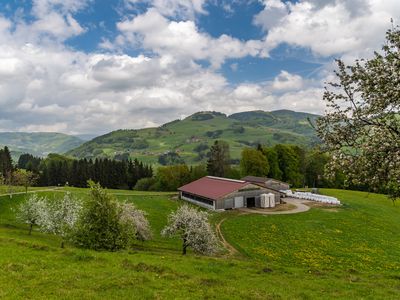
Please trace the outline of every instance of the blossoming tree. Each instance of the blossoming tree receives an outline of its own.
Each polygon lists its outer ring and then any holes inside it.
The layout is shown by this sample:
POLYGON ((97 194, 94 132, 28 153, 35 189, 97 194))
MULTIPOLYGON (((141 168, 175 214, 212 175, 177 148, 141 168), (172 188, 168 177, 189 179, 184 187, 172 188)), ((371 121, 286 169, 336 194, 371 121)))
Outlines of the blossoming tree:
POLYGON ((131 232, 133 232, 136 240, 142 241, 146 241, 152 239, 152 234, 149 223, 146 217, 146 213, 143 211, 136 208, 133 204, 129 203, 121 203, 122 208, 122 212, 120 218, 121 223, 129 227, 131 232))
POLYGON ((208 215, 206 212, 200 211, 187 205, 182 205, 177 211, 170 214, 167 226, 162 231, 162 235, 170 237, 178 235, 182 240, 182 254, 185 255, 189 246, 196 252, 202 254, 212 254, 216 252, 218 248, 218 244, 217 239, 208 221, 208 215))
POLYGON ((370 60, 357 60, 354 65, 347 66, 343 61, 338 59, 337 82, 329 83, 323 98, 327 104, 327 114, 318 120, 317 125, 318 135, 324 142, 333 157, 330 167, 331 171, 338 170, 343 171, 351 183, 367 185, 376 191, 388 193, 393 201, 400 197, 400 30, 398 26, 387 31, 386 42, 380 54, 376 52, 370 60))
POLYGON ((40 197, 36 194, 32 194, 27 200, 20 205, 16 214, 17 220, 18 220, 29 225, 29 236, 32 232, 33 226, 38 225, 42 216, 46 214, 47 204, 46 205, 47 199, 40 197))
POLYGON ((47 202, 46 209, 41 211, 41 214, 38 223, 42 230, 46 232, 60 236, 62 239, 61 244, 61 248, 64 248, 64 244, 65 240, 74 228, 77 221, 79 217, 82 207, 80 201, 72 196, 70 193, 66 193, 63 198, 56 199, 51 202, 47 202))

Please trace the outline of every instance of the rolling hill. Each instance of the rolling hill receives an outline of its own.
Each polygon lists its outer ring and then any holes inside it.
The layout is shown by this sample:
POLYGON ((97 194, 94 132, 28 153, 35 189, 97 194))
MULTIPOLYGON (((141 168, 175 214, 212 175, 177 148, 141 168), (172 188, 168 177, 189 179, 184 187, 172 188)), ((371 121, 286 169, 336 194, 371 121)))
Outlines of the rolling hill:
POLYGON ((218 112, 202 112, 196 113, 182 120, 176 120, 155 128, 148 128, 137 130, 118 130, 95 138, 66 153, 68 155, 78 158, 93 158, 106 157, 111 158, 122 156, 136 158, 148 163, 157 163, 159 156, 169 152, 174 152, 184 159, 186 163, 195 163, 204 160, 209 147, 215 140, 224 140, 230 144, 232 159, 239 159, 242 148, 248 146, 255 146, 259 143, 270 146, 280 143, 287 143, 310 146, 319 142, 309 121, 314 123, 318 116, 316 115, 285 110, 271 112, 257 111, 241 112, 229 116, 218 112))
POLYGON ((45 156, 50 153, 63 153, 79 146, 85 141, 80 138, 60 133, 37 133, 15 132, 0 132, 0 146, 7 146, 10 148, 13 158, 17 158, 20 154, 27 153, 37 156, 45 156))

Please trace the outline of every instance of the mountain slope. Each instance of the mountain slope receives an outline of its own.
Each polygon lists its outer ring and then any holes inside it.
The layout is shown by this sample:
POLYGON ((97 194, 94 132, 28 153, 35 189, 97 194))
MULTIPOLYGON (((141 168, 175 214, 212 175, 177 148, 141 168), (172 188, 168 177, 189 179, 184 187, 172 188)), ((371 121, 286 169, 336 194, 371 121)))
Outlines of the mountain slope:
POLYGON ((63 153, 68 151, 81 145, 85 141, 77 137, 59 133, 37 133, 15 132, 0 132, 0 146, 8 146, 14 155, 12 156, 17 156, 23 153, 29 153, 38 156, 45 156, 49 153, 63 153))
POLYGON ((289 143, 307 146, 314 144, 318 141, 308 119, 314 122, 319 116, 310 114, 283 110, 273 112, 253 111, 234 114, 228 117, 224 114, 216 112, 200 112, 181 120, 176 120, 165 124, 157 128, 149 128, 137 130, 118 130, 96 138, 66 153, 77 158, 84 158, 129 156, 151 163, 156 163, 160 155, 170 151, 178 153, 188 163, 195 163, 203 160, 210 145, 218 139, 227 141, 230 145, 232 159, 239 159, 242 148, 248 146, 254 146, 259 143, 271 146, 278 143, 289 143))

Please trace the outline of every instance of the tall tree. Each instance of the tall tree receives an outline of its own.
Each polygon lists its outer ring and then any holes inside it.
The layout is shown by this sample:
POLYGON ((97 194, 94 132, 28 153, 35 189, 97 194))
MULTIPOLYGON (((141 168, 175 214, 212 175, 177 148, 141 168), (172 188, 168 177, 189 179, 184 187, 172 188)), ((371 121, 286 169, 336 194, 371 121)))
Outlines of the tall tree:
POLYGON ((269 164, 267 159, 262 152, 256 149, 248 148, 244 148, 241 154, 241 158, 240 165, 242 175, 245 176, 250 175, 255 176, 259 176, 263 177, 268 175, 269 171, 269 164))
POLYGON ((275 149, 276 148, 262 148, 262 151, 268 160, 269 166, 269 170, 268 177, 280 180, 282 179, 282 171, 280 170, 279 163, 278 155, 275 149))
POLYGON ((229 144, 223 141, 218 141, 217 139, 211 147, 210 150, 209 158, 207 162, 207 171, 209 175, 223 177, 229 172, 230 166, 230 157, 229 144))
POLYGON ((323 97, 328 107, 327 114, 318 120, 317 125, 318 134, 332 155, 333 159, 330 166, 332 171, 337 170, 343 171, 350 181, 355 184, 366 184, 375 190, 388 192, 393 200, 400 197, 400 58, 400 29, 397 27, 387 31, 385 44, 380 53, 376 52, 370 60, 356 60, 354 64, 347 66, 342 60, 337 60, 338 69, 335 73, 337 78, 336 82, 329 83, 323 97))
POLYGON ((304 178, 301 168, 300 157, 296 147, 291 145, 285 145, 279 144, 274 147, 278 155, 279 167, 282 172, 282 180, 286 181, 292 185, 297 187, 302 186, 304 178))
POLYGON ((325 153, 318 150, 314 150, 307 153, 305 162, 306 166, 305 178, 306 184, 310 187, 317 187, 326 186, 326 182, 324 176, 325 171, 325 167, 329 160, 329 156, 325 153))
POLYGON ((10 177, 13 170, 13 164, 11 156, 11 154, 8 147, 6 146, 5 145, 4 149, 0 149, 0 173, 6 178, 10 177))

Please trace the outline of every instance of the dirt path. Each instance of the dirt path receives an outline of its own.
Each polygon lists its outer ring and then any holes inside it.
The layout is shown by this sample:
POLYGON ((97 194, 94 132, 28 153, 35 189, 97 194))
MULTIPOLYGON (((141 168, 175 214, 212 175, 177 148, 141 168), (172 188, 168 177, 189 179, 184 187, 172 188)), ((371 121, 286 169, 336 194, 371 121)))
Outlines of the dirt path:
POLYGON ((240 208, 239 210, 243 212, 267 215, 276 215, 289 214, 293 214, 300 213, 308 211, 311 208, 303 203, 305 203, 309 202, 306 200, 297 199, 291 198, 284 198, 284 201, 290 204, 292 204, 297 207, 295 208, 290 210, 282 211, 268 211, 268 209, 258 209, 240 208))
MULTIPOLYGON (((38 190, 31 190, 27 192, 28 194, 32 193, 43 192, 51 192, 49 191, 56 192, 62 192, 64 191, 56 187, 57 188, 53 188, 38 190)), ((27 193, 25 192, 14 192, 16 193, 12 193, 0 194, 0 197, 7 196, 22 195, 27 193)))
POLYGON ((227 249, 229 253, 228 256, 233 256, 240 255, 240 252, 229 243, 227 242, 222 233, 221 228, 222 223, 227 219, 225 218, 223 218, 216 226, 216 230, 218 238, 219 238, 225 249, 227 249))

